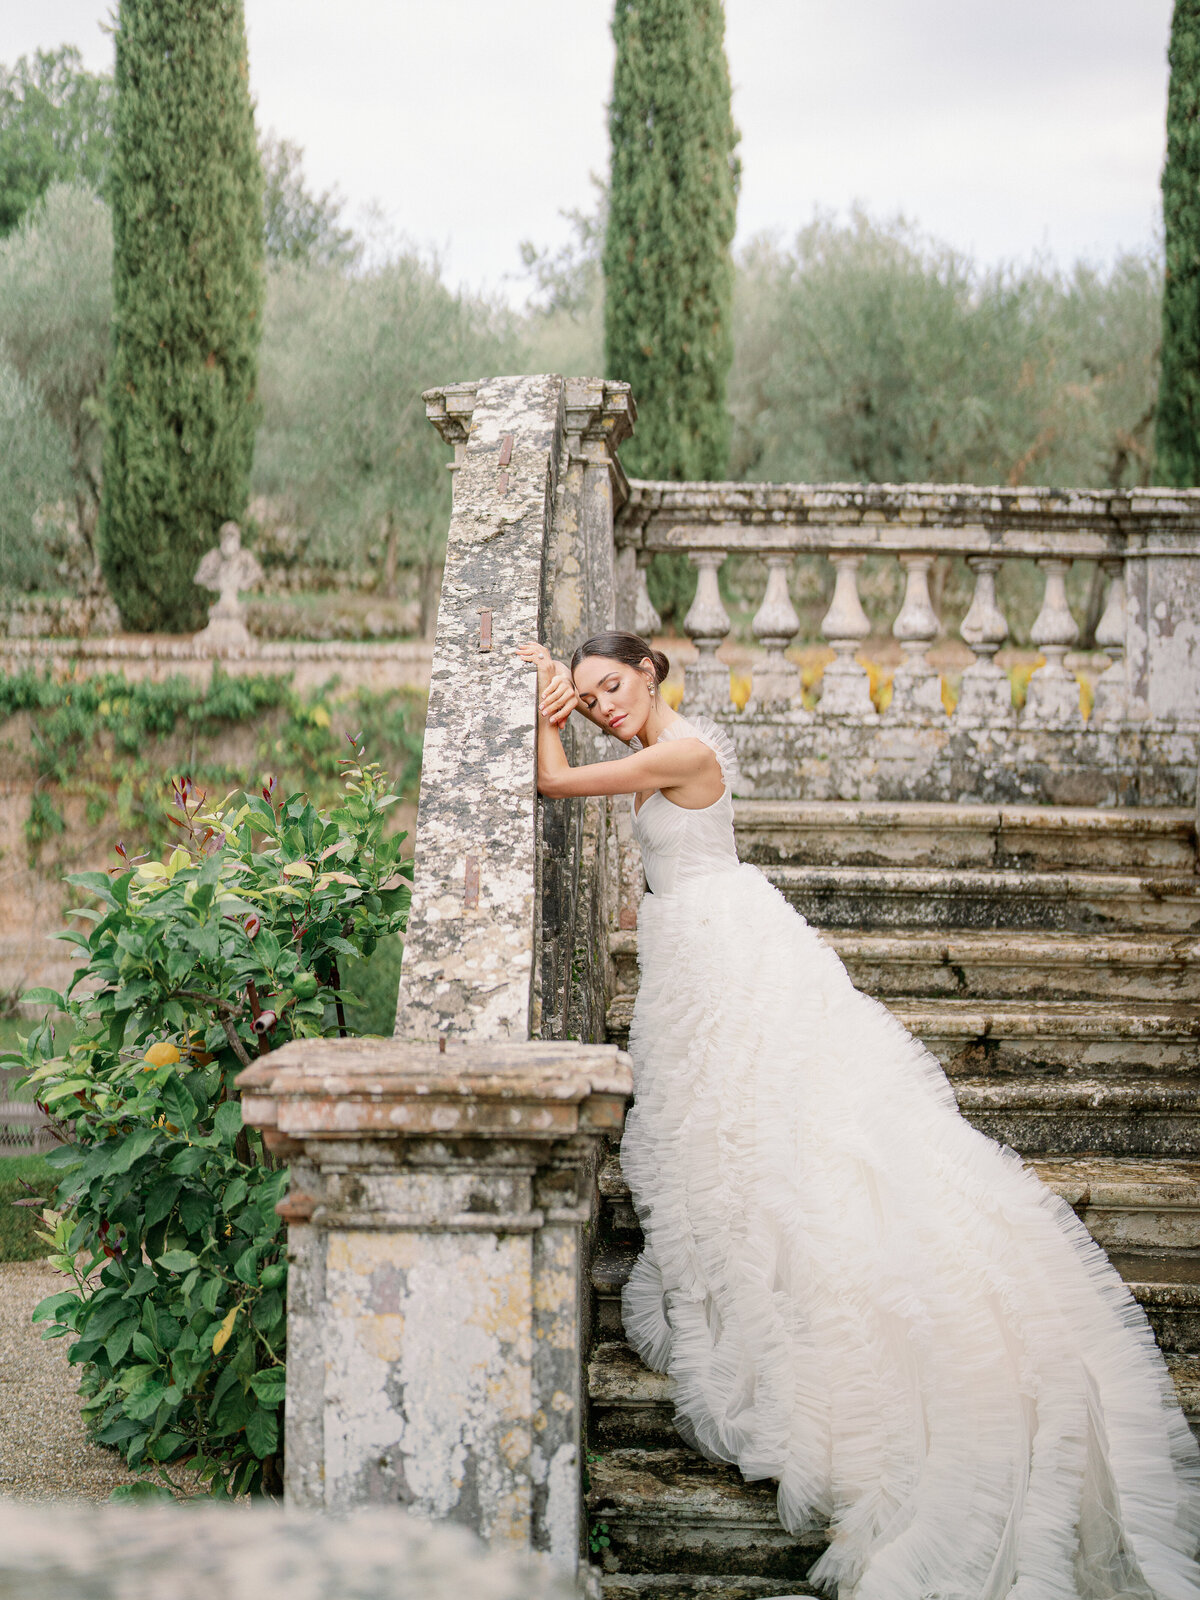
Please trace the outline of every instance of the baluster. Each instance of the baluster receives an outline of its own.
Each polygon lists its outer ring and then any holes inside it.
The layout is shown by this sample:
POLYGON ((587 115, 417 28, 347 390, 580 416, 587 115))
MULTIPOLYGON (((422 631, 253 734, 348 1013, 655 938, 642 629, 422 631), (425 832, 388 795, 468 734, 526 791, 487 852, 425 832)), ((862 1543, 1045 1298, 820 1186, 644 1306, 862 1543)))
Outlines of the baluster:
POLYGON ((1001 558, 969 556, 966 560, 975 574, 975 586, 971 605, 961 624, 960 633, 977 658, 964 670, 955 714, 956 720, 993 724, 1012 721, 1014 717, 1011 688, 1007 675, 993 658, 1008 636, 1008 624, 997 603, 995 581, 1001 558))
POLYGON ((785 650, 800 629, 800 620, 791 601, 788 585, 789 556, 782 555, 767 556, 768 578, 763 600, 752 621, 753 633, 767 651, 765 662, 753 672, 751 710, 760 710, 771 706, 801 709, 801 677, 798 668, 786 659, 785 650))
POLYGON ((857 588, 857 570, 863 558, 859 553, 831 553, 830 558, 835 568, 836 578, 832 602, 822 622, 822 634, 836 653, 836 659, 826 667, 822 679, 820 709, 823 714, 860 718, 876 716, 869 690, 869 674, 854 660, 859 644, 870 634, 870 624, 862 607, 857 588))
POLYGON ((903 604, 892 628, 893 634, 900 642, 905 655, 893 678, 893 694, 889 709, 890 716, 922 720, 932 714, 944 715, 939 676, 927 657, 927 647, 939 634, 939 622, 932 606, 928 588, 928 574, 934 558, 929 554, 903 554, 899 558, 906 574, 906 586, 903 604))
POLYGON ((647 569, 652 559, 652 553, 643 551, 638 553, 637 562, 635 600, 633 623, 634 632, 641 638, 648 640, 661 632, 662 620, 652 602, 648 592, 647 569))
POLYGON ((1074 677, 1065 667, 1064 656, 1078 636, 1078 626, 1070 611, 1065 589, 1065 578, 1071 564, 1070 558, 1039 558, 1038 564, 1046 574, 1042 606, 1031 630, 1031 639, 1047 659, 1031 676, 1023 718, 1028 724, 1059 725, 1080 721, 1079 687, 1074 677))
POLYGON ((730 619, 720 598, 718 575, 727 553, 720 550, 689 551, 689 558, 698 569, 698 582, 694 600, 684 620, 684 629, 698 649, 699 659, 685 670, 684 710, 713 715, 727 715, 731 709, 729 668, 717 659, 716 652, 729 630, 730 619))
POLYGON ((1126 593, 1125 564, 1123 559, 1114 559, 1101 562, 1102 569, 1111 579, 1104 610, 1096 628, 1096 642, 1110 658, 1110 665, 1096 681, 1092 719, 1103 722, 1119 722, 1125 720, 1128 705, 1126 660, 1126 593))

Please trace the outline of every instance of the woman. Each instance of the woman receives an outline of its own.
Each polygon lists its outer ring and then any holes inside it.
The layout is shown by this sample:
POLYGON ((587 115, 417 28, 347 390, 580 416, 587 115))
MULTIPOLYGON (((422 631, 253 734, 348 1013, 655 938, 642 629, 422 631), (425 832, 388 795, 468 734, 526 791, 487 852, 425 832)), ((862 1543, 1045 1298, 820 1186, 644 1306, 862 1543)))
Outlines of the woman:
POLYGON ((649 887, 639 917, 640 984, 630 1034, 636 1093, 620 1154, 647 1243, 622 1296, 626 1333, 646 1364, 673 1377, 680 1432, 708 1457, 737 1464, 748 1478, 777 1478, 780 1520, 794 1533, 829 1522, 832 1540, 809 1578, 848 1600, 1199 1600, 1200 1458, 1144 1314, 1070 1209, 1019 1161, 962 1119, 939 1063, 877 1002, 856 990, 836 955, 753 866, 738 864, 732 826, 733 745, 711 720, 675 715, 659 693, 668 661, 638 637, 612 632, 586 641, 565 669, 532 643, 518 652, 539 671, 538 788, 548 796, 630 794, 649 887), (637 751, 618 760, 571 768, 557 730, 574 708, 637 751))

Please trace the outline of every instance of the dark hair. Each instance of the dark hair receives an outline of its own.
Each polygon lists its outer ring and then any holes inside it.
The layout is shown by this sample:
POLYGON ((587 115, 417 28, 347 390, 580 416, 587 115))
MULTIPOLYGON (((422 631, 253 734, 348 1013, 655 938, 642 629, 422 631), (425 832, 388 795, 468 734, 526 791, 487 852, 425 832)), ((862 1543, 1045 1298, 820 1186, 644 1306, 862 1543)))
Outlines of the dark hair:
POLYGON ((588 638, 574 652, 570 664, 572 675, 584 658, 597 657, 612 659, 638 669, 647 658, 652 663, 658 683, 662 683, 669 673, 670 665, 666 655, 635 634, 622 631, 608 631, 588 638))

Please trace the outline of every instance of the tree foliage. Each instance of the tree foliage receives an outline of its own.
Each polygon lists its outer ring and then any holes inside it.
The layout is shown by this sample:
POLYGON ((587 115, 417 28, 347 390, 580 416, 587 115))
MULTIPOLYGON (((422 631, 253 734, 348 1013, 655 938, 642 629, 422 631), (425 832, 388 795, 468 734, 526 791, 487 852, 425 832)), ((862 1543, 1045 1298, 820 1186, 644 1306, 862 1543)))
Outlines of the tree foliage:
POLYGON ((1125 255, 1106 274, 1080 265, 1068 276, 1039 266, 979 271, 969 260, 899 221, 882 225, 857 212, 844 224, 818 217, 789 248, 761 239, 745 252, 738 279, 735 360, 730 389, 734 424, 733 474, 763 481, 826 481, 1120 484, 1147 482, 1150 474, 1160 272, 1154 260, 1125 255))
POLYGON ((427 632, 436 618, 437 581, 451 505, 445 450, 425 418, 422 391, 436 383, 507 370, 520 358, 507 316, 496 306, 446 289, 434 267, 411 255, 400 255, 365 272, 350 275, 328 270, 283 268, 272 274, 262 366, 264 418, 256 466, 256 487, 288 504, 290 515, 306 532, 311 553, 373 575, 382 593, 394 594, 398 565, 416 567, 420 575, 423 622, 427 632))
POLYGON ((245 512, 257 420, 257 359, 263 297, 262 174, 253 125, 241 0, 214 0, 200 8, 184 0, 122 0, 117 36, 115 140, 111 179, 114 240, 114 346, 108 386, 109 428, 105 451, 101 543, 105 576, 127 628, 186 632, 201 625, 209 602, 192 580, 201 556, 214 545, 220 524, 245 512))
POLYGON ((175 784, 179 843, 167 861, 124 859, 113 874, 88 871, 69 880, 94 906, 74 914, 85 926, 65 934, 82 959, 68 994, 36 989, 23 998, 66 1015, 74 1029, 65 1053, 57 1052, 50 1023, 33 1028, 17 1060, 69 1140, 49 1159, 63 1177, 43 1236, 74 1285, 42 1302, 34 1316, 71 1341, 68 1360, 81 1370, 86 1416, 101 1443, 116 1447, 129 1464, 187 1490, 171 1467, 188 1467, 193 1483, 221 1496, 279 1490, 285 1384, 285 1263, 281 1222, 274 1211, 288 1178, 242 1121, 236 1075, 270 1044, 344 1032, 343 966, 399 931, 406 919, 411 870, 397 859, 402 835, 384 833, 391 796, 385 776, 355 751, 341 804, 322 813, 301 793, 284 800, 271 789, 212 809, 186 779, 175 784))
POLYGON ((263 209, 265 254, 268 262, 326 266, 351 265, 358 257, 361 251, 352 231, 339 222, 345 204, 335 191, 327 190, 315 195, 308 187, 303 170, 303 151, 299 145, 270 133, 261 139, 260 149, 264 178, 263 209))
MULTIPOLYGON (((94 570, 100 497, 104 394, 110 346, 112 233, 107 206, 92 193, 77 183, 53 185, 0 246, 0 354, 21 378, 23 400, 16 413, 6 407, 7 423, 28 439, 35 434, 43 439, 31 458, 18 449, 16 458, 29 460, 28 491, 0 490, 10 539, 26 541, 29 561, 36 567, 44 565, 44 549, 35 516, 39 508, 68 495, 73 503, 74 520, 94 570)), ((19 392, 9 387, 6 391, 10 408, 19 392)))
POLYGON ((725 398, 732 348, 733 240, 739 175, 720 0, 616 0, 613 25, 616 59, 609 119, 611 166, 608 218, 604 249, 606 375, 631 382, 640 413, 638 427, 624 454, 629 472, 643 476, 682 479, 713 479, 726 474, 729 434, 725 398))
POLYGON ((48 584, 53 579, 45 544, 35 536, 37 517, 48 491, 68 489, 71 473, 62 435, 47 416, 35 391, 11 364, 0 361, 0 457, 4 468, 0 475, 0 588, 12 594, 48 584))
POLYGON ((0 235, 11 232, 34 204, 55 182, 79 182, 96 193, 104 190, 111 150, 113 87, 110 77, 86 71, 78 48, 66 45, 55 51, 36 51, 32 57, 21 57, 11 69, 0 64, 0 235))
POLYGON ((1168 56, 1170 68, 1167 113, 1167 146, 1162 185, 1165 244, 1165 279, 1162 312, 1162 368, 1156 419, 1156 475, 1159 482, 1179 486, 1200 486, 1200 0, 1175 0, 1168 56))

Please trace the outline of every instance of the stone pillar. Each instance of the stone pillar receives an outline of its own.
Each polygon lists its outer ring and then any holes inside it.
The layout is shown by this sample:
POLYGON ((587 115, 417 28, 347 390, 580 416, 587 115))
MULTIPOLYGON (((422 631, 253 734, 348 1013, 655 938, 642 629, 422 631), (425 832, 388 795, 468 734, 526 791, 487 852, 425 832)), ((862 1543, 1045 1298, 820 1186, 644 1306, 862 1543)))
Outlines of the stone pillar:
POLYGON ((1187 490, 1176 494, 1162 490, 1147 492, 1144 498, 1130 491, 1131 511, 1143 514, 1142 526, 1127 537, 1125 612, 1126 631, 1125 668, 1130 720, 1186 725, 1200 719, 1200 546, 1194 533, 1166 526, 1170 515, 1188 510, 1191 504, 1187 490), (1156 514, 1163 516, 1163 525, 1155 526, 1156 514))
POLYGON ((431 416, 453 415, 453 431, 465 434, 450 526, 434 648, 416 832, 413 899, 402 971, 396 1036, 427 1039, 440 1035, 527 1039, 535 945, 536 690, 533 672, 513 654, 519 641, 540 637, 543 562, 560 472, 564 382, 554 375, 495 379, 426 393, 431 416))
POLYGON ((628 1058, 613 1046, 528 1042, 427 1044, 350 1039, 295 1042, 272 1052, 241 1075, 243 1115, 292 1166, 291 1196, 280 1207, 289 1224, 289 1361, 285 1477, 288 1500, 297 1507, 341 1511, 367 1503, 401 1505, 426 1518, 465 1524, 496 1545, 547 1552, 557 1566, 573 1574, 581 1554, 582 1351, 586 1346, 585 1233, 592 1218, 595 1168, 604 1139, 619 1133, 632 1083, 628 1058))

